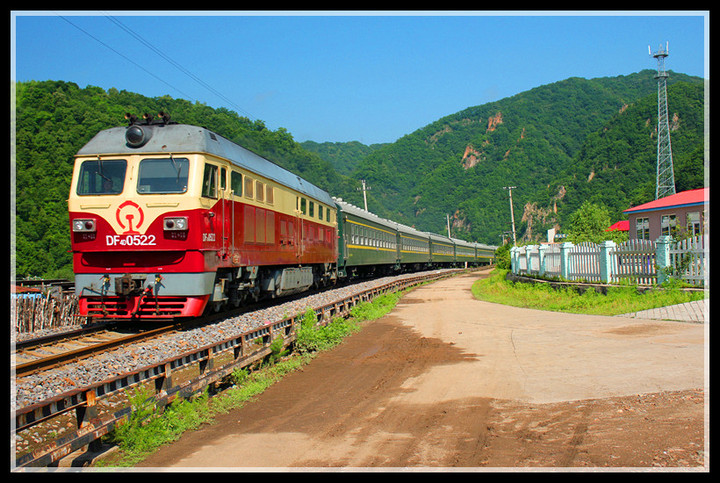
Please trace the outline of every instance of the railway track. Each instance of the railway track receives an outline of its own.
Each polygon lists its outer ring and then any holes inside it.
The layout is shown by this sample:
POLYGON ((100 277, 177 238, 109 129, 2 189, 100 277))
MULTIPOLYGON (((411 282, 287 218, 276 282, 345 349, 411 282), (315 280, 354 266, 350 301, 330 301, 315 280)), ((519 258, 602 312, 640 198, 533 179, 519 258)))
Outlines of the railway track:
MULTIPOLYGON (((12 368, 18 378, 24 377, 68 363, 95 356, 104 352, 134 343, 145 341, 171 332, 209 324, 213 322, 262 308, 278 302, 275 298, 236 309, 231 309, 186 320, 167 322, 161 326, 151 327, 132 326, 122 327, 116 322, 109 324, 100 324, 75 330, 17 342, 15 346, 14 362, 12 368)), ((284 297, 283 302, 322 291, 314 290, 294 296, 284 297)))
POLYGON ((277 299, 267 299, 238 308, 225 310, 190 319, 169 321, 160 326, 149 326, 131 325, 127 322, 117 322, 101 323, 71 331, 20 341, 15 344, 15 356, 11 365, 16 377, 20 378, 103 353, 123 346, 148 340, 174 331, 207 325, 222 319, 233 317, 279 303, 301 298, 344 285, 338 284, 331 287, 324 287, 285 297, 281 300, 277 299))
POLYGON ((152 338, 178 329, 177 324, 159 326, 148 330, 140 330, 130 333, 103 327, 96 327, 83 329, 21 342, 16 345, 14 370, 17 377, 23 377, 67 363, 79 360, 132 343, 152 338))

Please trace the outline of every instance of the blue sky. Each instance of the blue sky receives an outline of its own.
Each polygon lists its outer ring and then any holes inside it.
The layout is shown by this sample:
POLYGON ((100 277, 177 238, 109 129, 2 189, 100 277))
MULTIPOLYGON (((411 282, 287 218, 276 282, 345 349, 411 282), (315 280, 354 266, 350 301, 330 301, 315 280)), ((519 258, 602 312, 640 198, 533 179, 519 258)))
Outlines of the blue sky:
POLYGON ((705 11, 537 12, 507 11, 338 12, 110 11, 12 11, 11 16, 11 74, 13 81, 56 80, 136 92, 152 98, 166 95, 230 109, 253 120, 262 120, 271 129, 286 128, 297 141, 358 141, 369 144, 394 141, 446 115, 570 77, 615 77, 658 67, 648 51, 670 42, 666 69, 709 79, 709 14, 705 11))

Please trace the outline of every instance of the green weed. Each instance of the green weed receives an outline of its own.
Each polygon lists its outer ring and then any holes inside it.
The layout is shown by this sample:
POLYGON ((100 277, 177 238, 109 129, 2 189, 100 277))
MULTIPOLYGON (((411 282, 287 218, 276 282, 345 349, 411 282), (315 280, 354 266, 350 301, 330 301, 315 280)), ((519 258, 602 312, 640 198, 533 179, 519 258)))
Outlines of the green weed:
POLYGON ((507 281, 505 277, 508 271, 495 269, 488 278, 476 281, 472 287, 472 293, 478 299, 507 305, 552 311, 601 315, 616 315, 703 299, 704 293, 684 291, 676 287, 669 287, 651 290, 640 294, 636 287, 626 284, 608 287, 605 295, 591 288, 580 294, 574 287, 555 288, 543 283, 528 283, 507 281))
POLYGON ((353 318, 345 319, 340 317, 336 318, 330 323, 324 326, 316 326, 317 319, 315 313, 312 309, 308 308, 305 313, 298 331, 295 345, 295 349, 301 354, 309 354, 330 349, 338 344, 345 337, 359 330, 359 321, 353 318))
POLYGON ((163 410, 162 416, 154 417, 154 401, 148 397, 152 394, 147 390, 138 390, 131 396, 130 401, 134 411, 127 422, 118 426, 110 435, 109 441, 118 445, 123 453, 123 459, 119 466, 129 466, 141 460, 162 445, 175 440, 186 431, 191 430, 210 420, 209 414, 205 410, 208 398, 207 392, 192 400, 177 399, 163 410))

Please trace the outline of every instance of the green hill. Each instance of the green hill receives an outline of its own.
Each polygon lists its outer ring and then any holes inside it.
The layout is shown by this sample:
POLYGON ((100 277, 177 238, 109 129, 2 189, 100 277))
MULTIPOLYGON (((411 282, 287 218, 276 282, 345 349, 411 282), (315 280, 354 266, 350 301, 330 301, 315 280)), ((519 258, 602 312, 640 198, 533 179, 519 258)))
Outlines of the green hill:
POLYGON ((368 155, 374 151, 388 145, 386 144, 375 144, 368 146, 357 141, 343 142, 326 142, 320 143, 312 141, 305 141, 299 144, 308 151, 316 153, 325 160, 329 161, 337 172, 344 175, 350 175, 357 165, 368 155))
MULTIPOLYGON (((500 234, 511 229, 508 196, 504 186, 516 186, 513 195, 517 232, 526 240, 544 237, 546 229, 561 221, 564 212, 576 208, 580 199, 591 198, 617 209, 648 200, 646 191, 636 186, 654 182, 654 160, 655 140, 652 136, 657 124, 657 85, 653 71, 647 70, 632 75, 588 80, 573 78, 536 88, 499 101, 469 108, 436 121, 367 156, 350 175, 355 179, 365 179, 373 188, 371 210, 425 230, 444 233, 447 213, 453 217, 453 235, 492 244, 500 243, 500 234), (623 176, 610 177, 610 171, 599 169, 606 166, 628 166, 623 176), (582 186, 581 180, 587 177, 593 163, 600 163, 592 182, 582 186), (632 116, 641 118, 630 133, 624 121, 632 116), (613 135, 626 140, 611 146, 604 145, 613 135), (617 198, 619 188, 630 195, 617 198), (612 190, 599 180, 610 180, 612 190)), ((682 180, 684 168, 696 172, 703 159, 696 150, 702 146, 702 79, 671 73, 669 93, 670 116, 679 119, 672 132, 674 152, 678 161, 677 176, 682 180)))
MULTIPOLYGON (((558 213, 562 215, 572 213, 586 200, 606 206, 615 220, 622 219, 622 210, 654 199, 655 189, 657 145, 657 95, 653 94, 638 100, 608 121, 603 127, 588 136, 571 164, 559 175, 556 183, 550 192, 565 192, 565 196, 558 200, 558 213)), ((702 83, 679 82, 668 87, 669 114, 676 190, 681 191, 702 187, 704 183, 703 159, 704 125, 703 108, 704 88, 702 83)))
MULTIPOLYGON (((511 230, 506 186, 512 185, 518 238, 527 240, 545 237, 545 229, 559 224, 586 199, 606 205, 617 220, 625 207, 651 200, 654 194, 655 138, 657 119, 657 86, 653 71, 647 70, 632 75, 588 80, 573 78, 540 87, 492 103, 470 107, 421 128, 390 144, 365 146, 360 143, 296 143, 286 129, 268 130, 262 121, 251 121, 225 109, 168 97, 150 98, 134 93, 90 86, 82 89, 73 83, 58 81, 17 83, 15 130, 15 206, 10 208, 15 230, 16 266, 18 276, 72 277, 67 204, 74 153, 98 131, 123 124, 126 111, 134 114, 168 112, 174 121, 205 126, 317 184, 331 194, 361 206, 360 178, 367 180, 369 209, 378 214, 434 233, 446 233, 446 213, 452 216, 452 236, 497 245, 502 233, 511 230)), ((703 186, 703 80, 670 72, 668 92, 677 190, 703 186)))

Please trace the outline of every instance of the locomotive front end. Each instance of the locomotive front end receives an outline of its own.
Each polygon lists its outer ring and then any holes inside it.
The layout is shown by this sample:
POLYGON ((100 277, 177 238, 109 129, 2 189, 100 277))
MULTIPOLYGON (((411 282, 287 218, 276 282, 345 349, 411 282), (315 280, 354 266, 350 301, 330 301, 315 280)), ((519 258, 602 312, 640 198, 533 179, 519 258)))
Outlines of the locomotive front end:
POLYGON ((99 133, 77 153, 68 202, 76 293, 79 298, 79 311, 82 316, 109 318, 171 318, 200 315, 209 299, 215 274, 208 270, 202 249, 203 225, 212 224, 200 195, 192 180, 202 177, 201 154, 183 151, 182 139, 176 139, 166 119, 160 122, 132 123, 127 127, 112 128, 99 133))

